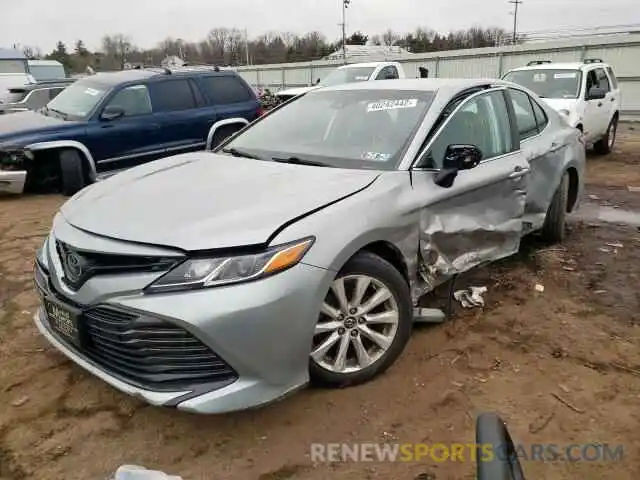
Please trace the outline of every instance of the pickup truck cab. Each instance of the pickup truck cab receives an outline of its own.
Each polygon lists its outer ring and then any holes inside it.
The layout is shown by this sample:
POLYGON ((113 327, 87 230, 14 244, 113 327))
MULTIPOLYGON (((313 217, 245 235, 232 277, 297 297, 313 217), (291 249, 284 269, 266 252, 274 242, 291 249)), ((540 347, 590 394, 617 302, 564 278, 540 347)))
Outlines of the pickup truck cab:
POLYGON ((613 149, 621 107, 621 95, 620 88, 612 67, 598 59, 588 59, 580 63, 553 63, 549 61, 532 61, 527 66, 508 71, 502 79, 519 84, 535 92, 539 97, 563 116, 569 124, 583 132, 584 139, 587 146, 593 146, 596 153, 607 154, 613 149))
MULTIPOLYGON (((401 64, 397 62, 371 62, 369 63, 362 63, 350 64, 338 67, 323 80, 318 79, 314 86, 288 89, 277 92, 276 95, 280 101, 284 101, 318 88, 356 82, 395 79, 407 78, 404 70, 401 64)), ((429 72, 421 68, 421 76, 427 76, 429 72)))
POLYGON ((211 67, 183 67, 179 69, 142 69, 96 74, 77 81, 65 89, 40 110, 0 115, 0 193, 20 193, 24 191, 61 191, 66 195, 72 195, 86 185, 133 166, 179 153, 211 148, 261 115, 260 104, 253 90, 234 72, 211 67))

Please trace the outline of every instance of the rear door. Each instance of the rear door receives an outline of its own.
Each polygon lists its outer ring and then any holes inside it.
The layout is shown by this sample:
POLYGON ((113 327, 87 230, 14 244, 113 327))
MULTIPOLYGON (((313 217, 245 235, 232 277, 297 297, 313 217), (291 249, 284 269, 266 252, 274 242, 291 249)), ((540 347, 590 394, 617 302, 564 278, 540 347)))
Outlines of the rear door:
POLYGON ((154 110, 159 117, 161 132, 162 146, 169 152, 179 153, 198 150, 204 148, 208 131, 215 121, 215 110, 207 104, 206 100, 194 82, 189 78, 173 78, 150 83, 151 98, 154 110))
POLYGON ((607 129, 615 111, 615 102, 617 95, 614 91, 606 71, 603 67, 596 70, 596 75, 600 88, 603 88, 607 93, 603 100, 603 104, 601 108, 601 127, 605 133, 607 129))
POLYGON ((101 107, 99 113, 103 112, 105 108, 112 106, 124 110, 124 116, 111 120, 98 119, 88 122, 86 144, 97 163, 97 168, 100 172, 123 169, 157 158, 165 153, 160 143, 160 125, 156 116, 153 111, 147 86, 143 84, 138 84, 123 87, 113 92, 101 107))
POLYGON ((423 277, 431 289, 451 276, 483 263, 493 261, 517 252, 523 232, 522 224, 525 208, 526 186, 529 169, 527 162, 519 147, 518 139, 511 125, 505 88, 496 88, 471 95, 449 111, 444 122, 428 145, 419 163, 429 171, 412 171, 413 186, 424 201, 420 216, 420 251, 424 266, 423 277), (437 171, 441 169, 446 149, 451 145, 474 145, 483 152, 483 159, 476 168, 460 172, 450 188, 439 187, 434 182, 437 171))

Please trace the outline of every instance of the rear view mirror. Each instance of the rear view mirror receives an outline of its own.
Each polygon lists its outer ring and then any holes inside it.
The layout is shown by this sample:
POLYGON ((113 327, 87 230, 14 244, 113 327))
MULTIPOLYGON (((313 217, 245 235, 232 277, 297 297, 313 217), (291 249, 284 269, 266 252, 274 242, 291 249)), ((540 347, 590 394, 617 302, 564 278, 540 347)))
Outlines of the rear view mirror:
POLYGON ((524 480, 524 474, 513 441, 503 420, 497 415, 493 413, 485 413, 478 416, 476 420, 476 446, 477 480, 524 480), (488 459, 485 455, 487 451, 493 452, 488 459))
POLYGON ((123 108, 116 106, 107 106, 103 111, 100 117, 103 120, 107 121, 111 121, 121 117, 125 115, 125 112, 123 108))
POLYGON ((604 99, 606 95, 607 91, 605 89, 598 87, 592 87, 589 91, 587 95, 587 100, 595 100, 604 99))
POLYGON ((435 183, 440 186, 446 188, 451 187, 459 171, 466 170, 476 167, 482 159, 483 154, 479 148, 473 145, 454 145, 447 146, 443 160, 442 168, 435 177, 435 183))

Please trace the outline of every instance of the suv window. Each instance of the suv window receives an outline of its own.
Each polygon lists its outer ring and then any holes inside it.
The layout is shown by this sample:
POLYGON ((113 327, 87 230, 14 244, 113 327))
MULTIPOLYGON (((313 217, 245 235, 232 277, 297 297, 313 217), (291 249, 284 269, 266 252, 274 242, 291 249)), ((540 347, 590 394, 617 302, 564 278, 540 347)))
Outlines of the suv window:
POLYGON ((152 112, 151 102, 148 90, 145 85, 135 85, 133 86, 125 87, 116 93, 109 102, 107 106, 114 106, 120 108, 124 111, 124 116, 132 116, 148 114, 152 112))
POLYGON ((537 134, 538 132, 538 127, 535 114, 533 108, 529 95, 519 90, 510 89, 511 98, 516 118, 519 135, 521 141, 537 134))
POLYGON ((202 79, 204 85, 209 96, 214 104, 226 104, 246 102, 252 99, 251 93, 241 80, 233 76, 210 76, 202 79))
POLYGON ((611 79, 611 84, 613 89, 617 89, 618 87, 617 79, 612 68, 613 67, 607 67, 607 72, 609 73, 610 81, 611 79))
POLYGON ((393 79, 398 79, 399 77, 398 72, 395 66, 385 66, 379 73, 376 78, 376 80, 393 79))
POLYGON ((428 160, 426 166, 430 168, 441 168, 446 149, 449 145, 456 144, 476 145, 483 152, 483 160, 492 158, 513 151, 509 118, 506 102, 502 91, 494 91, 476 97, 468 101, 451 118, 432 144, 427 155, 428 160))
POLYGON ((605 71, 603 68, 598 68, 596 71, 596 76, 598 83, 599 87, 604 89, 605 91, 609 92, 611 89, 609 80, 605 71))
POLYGON ((154 112, 159 112, 178 111, 196 108, 196 102, 190 85, 188 79, 178 79, 176 80, 170 80, 162 81, 150 84, 153 100, 154 112))

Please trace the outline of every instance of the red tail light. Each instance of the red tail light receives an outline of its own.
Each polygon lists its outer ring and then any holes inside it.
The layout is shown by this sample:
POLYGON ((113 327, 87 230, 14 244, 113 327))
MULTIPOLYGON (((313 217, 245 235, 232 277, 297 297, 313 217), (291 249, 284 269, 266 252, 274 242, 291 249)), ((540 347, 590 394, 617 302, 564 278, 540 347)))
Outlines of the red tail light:
POLYGON ((258 110, 257 116, 258 118, 264 115, 265 113, 265 111, 261 106, 258 110))

